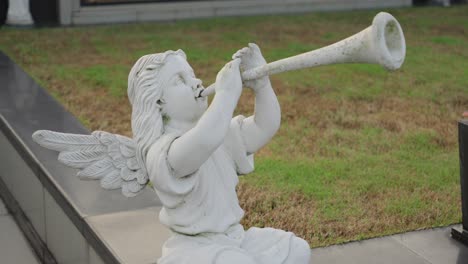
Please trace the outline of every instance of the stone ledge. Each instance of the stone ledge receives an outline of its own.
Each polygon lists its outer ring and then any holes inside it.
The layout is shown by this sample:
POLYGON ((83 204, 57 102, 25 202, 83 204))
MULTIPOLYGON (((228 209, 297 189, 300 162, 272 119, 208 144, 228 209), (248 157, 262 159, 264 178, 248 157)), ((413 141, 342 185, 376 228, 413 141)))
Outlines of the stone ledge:
POLYGON ((155 263, 157 259, 161 256, 161 251, 163 244, 169 237, 171 232, 157 220, 161 207, 152 207, 133 211, 125 211, 97 216, 87 217, 86 220, 99 238, 101 238, 114 253, 122 263, 146 264, 155 263))
MULTIPOLYGON (((46 92, 29 76, 4 54, 0 51, 0 81, 4 84, 0 90, 0 146, 2 150, 0 162, 0 179, 13 198, 6 201, 7 207, 16 202, 18 209, 25 216, 19 223, 24 232, 34 232, 32 236, 44 243, 31 243, 38 253, 45 251, 44 244, 48 247, 58 263, 136 263, 132 258, 117 256, 112 236, 122 231, 117 229, 111 232, 112 227, 100 222, 111 215, 133 217, 143 211, 152 209, 153 214, 144 216, 140 221, 148 223, 152 221, 161 234, 168 234, 164 227, 158 225, 158 218, 154 214, 154 208, 160 204, 153 190, 148 188, 140 195, 134 198, 125 198, 119 190, 110 191, 102 190, 97 182, 80 180, 75 176, 77 171, 66 167, 57 161, 57 153, 42 148, 32 141, 31 135, 35 130, 46 129, 70 133, 90 134, 76 118, 68 112, 46 92)), ((154 238, 156 242, 146 241, 145 246, 157 243, 166 239, 168 235, 154 238)), ((160 245, 155 248, 154 258, 158 259, 160 252, 160 245)), ((54 261, 45 259, 43 254, 38 254, 39 258, 49 263, 54 261)))

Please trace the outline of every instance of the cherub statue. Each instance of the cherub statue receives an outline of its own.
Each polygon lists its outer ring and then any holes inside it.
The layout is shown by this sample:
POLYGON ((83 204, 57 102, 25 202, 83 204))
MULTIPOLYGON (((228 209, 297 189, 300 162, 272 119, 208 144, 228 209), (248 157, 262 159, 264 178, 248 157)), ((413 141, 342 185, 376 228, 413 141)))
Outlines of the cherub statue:
POLYGON ((250 44, 235 53, 232 60, 218 72, 215 85, 216 93, 209 107, 206 97, 201 96, 203 89, 201 80, 197 79, 182 50, 146 55, 140 58, 131 70, 128 79, 128 95, 132 108, 132 123, 133 139, 97 130, 90 135, 75 135, 42 130, 34 133, 33 137, 36 142, 47 148, 60 151, 59 160, 69 166, 80 169, 78 176, 83 178, 100 179, 101 186, 106 189, 121 189, 125 196, 134 196, 150 181, 163 206, 159 216, 161 222, 173 231, 173 235, 164 244, 159 264, 211 263, 238 264, 310 263, 310 249, 308 243, 291 233, 271 228, 251 228, 245 231, 240 222, 245 212, 240 208, 235 188, 238 182, 238 175, 250 173, 253 169, 253 154, 268 142, 278 130, 280 123, 280 107, 268 76, 243 82, 241 72, 266 64, 258 45, 250 44), (232 117, 244 85, 255 92, 255 114, 247 118, 240 116, 232 117))

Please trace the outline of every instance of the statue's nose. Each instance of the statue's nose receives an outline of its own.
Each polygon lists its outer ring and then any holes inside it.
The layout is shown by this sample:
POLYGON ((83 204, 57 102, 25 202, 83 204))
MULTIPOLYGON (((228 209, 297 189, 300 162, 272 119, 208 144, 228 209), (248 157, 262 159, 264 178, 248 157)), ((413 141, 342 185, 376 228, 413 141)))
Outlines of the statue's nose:
POLYGON ((192 87, 194 88, 192 89, 198 89, 202 88, 202 81, 199 79, 195 79, 195 80, 192 87))

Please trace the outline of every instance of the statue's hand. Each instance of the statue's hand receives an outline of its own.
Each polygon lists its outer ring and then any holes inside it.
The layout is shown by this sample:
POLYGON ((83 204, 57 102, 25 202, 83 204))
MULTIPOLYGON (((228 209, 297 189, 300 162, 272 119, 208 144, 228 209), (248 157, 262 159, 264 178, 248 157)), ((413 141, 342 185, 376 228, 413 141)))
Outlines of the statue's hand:
MULTIPOLYGON (((233 59, 240 58, 241 60, 240 68, 241 72, 247 71, 254 68, 265 65, 266 61, 263 56, 259 47, 254 43, 249 43, 248 46, 241 49, 236 52, 232 57, 233 59)), ((269 79, 267 75, 266 77, 261 77, 257 79, 248 81, 244 81, 243 83, 245 87, 250 88, 256 91, 266 86, 269 79)))
POLYGON ((240 74, 240 71, 239 67, 241 60, 236 58, 228 63, 221 69, 217 75, 216 80, 216 86, 215 84, 216 93, 226 93, 233 94, 234 98, 238 99, 241 93, 242 89, 242 82, 240 74))

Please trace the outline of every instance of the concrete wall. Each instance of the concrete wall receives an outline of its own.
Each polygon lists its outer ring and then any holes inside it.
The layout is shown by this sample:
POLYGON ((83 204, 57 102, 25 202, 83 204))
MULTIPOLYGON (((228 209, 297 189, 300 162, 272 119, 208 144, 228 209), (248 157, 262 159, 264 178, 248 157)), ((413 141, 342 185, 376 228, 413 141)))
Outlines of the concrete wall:
POLYGON ((94 6, 80 6, 80 0, 58 0, 59 4, 59 20, 62 25, 97 24, 108 23, 118 23, 148 21, 162 21, 223 16, 235 16, 261 14, 288 13, 295 13, 315 11, 350 10, 355 9, 366 9, 411 6, 413 0, 231 0, 180 2, 146 3, 144 4, 126 4, 94 6))

